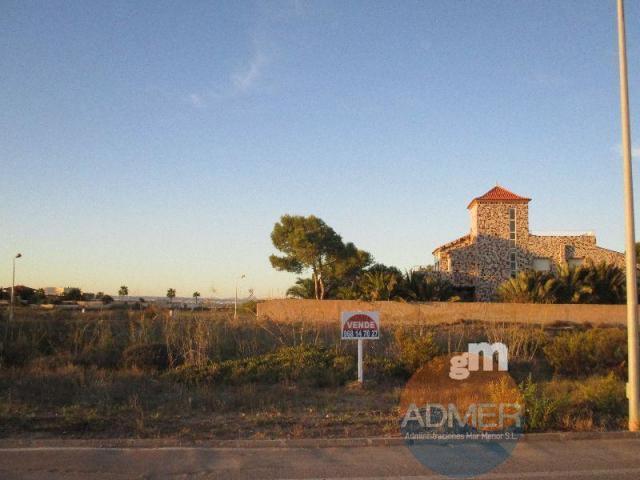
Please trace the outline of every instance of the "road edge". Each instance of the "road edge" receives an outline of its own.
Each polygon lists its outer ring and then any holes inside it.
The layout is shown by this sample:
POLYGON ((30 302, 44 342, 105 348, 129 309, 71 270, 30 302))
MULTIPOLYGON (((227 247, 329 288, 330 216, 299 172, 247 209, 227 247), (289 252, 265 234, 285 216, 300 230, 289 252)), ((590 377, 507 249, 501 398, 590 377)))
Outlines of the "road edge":
MULTIPOLYGON (((161 438, 135 439, 122 438, 106 439, 56 438, 39 439, 16 438, 0 438, 0 449, 77 448, 93 449, 98 448, 237 448, 323 448, 340 447, 344 448, 357 447, 401 446, 405 445, 403 438, 399 437, 343 438, 276 439, 272 440, 243 439, 233 440, 161 438)), ((614 432, 556 432, 524 434, 519 441, 524 442, 594 440, 640 439, 640 432, 618 431, 614 432)))

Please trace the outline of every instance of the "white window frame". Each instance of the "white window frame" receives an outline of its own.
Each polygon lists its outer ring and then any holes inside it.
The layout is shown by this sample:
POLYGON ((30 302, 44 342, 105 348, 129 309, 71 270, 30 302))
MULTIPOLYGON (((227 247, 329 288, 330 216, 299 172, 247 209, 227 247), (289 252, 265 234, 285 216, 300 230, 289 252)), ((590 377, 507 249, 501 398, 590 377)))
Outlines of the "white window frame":
POLYGON ((541 272, 547 272, 551 271, 551 259, 548 257, 535 257, 532 262, 532 268, 534 271, 541 272), (536 268, 536 261, 546 261, 548 266, 548 268, 543 270, 544 269, 540 269, 536 268))
POLYGON ((515 278, 517 276, 518 272, 518 266, 517 253, 515 249, 512 249, 509 254, 509 256, 510 274, 511 278, 515 278))
POLYGON ((517 212, 515 207, 509 207, 509 243, 511 247, 515 247, 517 243, 517 212), (511 226, 512 221, 513 223, 513 230, 511 226))
POLYGON ((585 258, 581 257, 572 257, 567 259, 567 263, 570 267, 574 268, 578 268, 584 265, 585 261, 585 258), (572 263, 573 260, 573 265, 572 263))

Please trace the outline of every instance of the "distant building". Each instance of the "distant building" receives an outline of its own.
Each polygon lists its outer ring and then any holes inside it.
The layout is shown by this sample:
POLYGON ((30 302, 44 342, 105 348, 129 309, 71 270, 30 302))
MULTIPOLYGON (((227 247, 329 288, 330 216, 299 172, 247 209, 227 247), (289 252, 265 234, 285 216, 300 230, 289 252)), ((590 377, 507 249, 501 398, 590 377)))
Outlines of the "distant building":
POLYGON ((46 287, 43 289, 46 296, 63 296, 65 292, 65 289, 61 287, 46 287))
POLYGON ((481 196, 474 198, 468 206, 471 218, 470 233, 438 247, 433 251, 436 269, 444 274, 458 287, 473 288, 476 300, 488 301, 493 298, 499 285, 522 270, 555 271, 560 264, 579 265, 588 260, 595 262, 605 261, 624 268, 624 254, 597 246, 595 234, 591 232, 577 234, 565 233, 538 235, 529 232, 528 207, 529 199, 513 193, 500 186, 496 186, 481 196))

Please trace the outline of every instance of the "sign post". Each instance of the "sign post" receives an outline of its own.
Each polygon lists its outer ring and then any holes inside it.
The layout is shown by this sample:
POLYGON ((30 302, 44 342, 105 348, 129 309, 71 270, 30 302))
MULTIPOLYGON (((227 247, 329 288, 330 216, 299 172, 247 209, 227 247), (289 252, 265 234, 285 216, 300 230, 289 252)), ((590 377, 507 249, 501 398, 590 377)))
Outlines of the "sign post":
POLYGON ((362 339, 358 339, 357 347, 358 353, 358 363, 357 367, 358 371, 358 382, 362 384, 363 382, 363 341, 362 339))
POLYGON ((357 340, 358 358, 358 382, 362 384, 364 380, 363 365, 363 340, 375 340, 379 339, 380 333, 380 325, 379 312, 365 311, 346 311, 341 313, 341 340, 357 340))

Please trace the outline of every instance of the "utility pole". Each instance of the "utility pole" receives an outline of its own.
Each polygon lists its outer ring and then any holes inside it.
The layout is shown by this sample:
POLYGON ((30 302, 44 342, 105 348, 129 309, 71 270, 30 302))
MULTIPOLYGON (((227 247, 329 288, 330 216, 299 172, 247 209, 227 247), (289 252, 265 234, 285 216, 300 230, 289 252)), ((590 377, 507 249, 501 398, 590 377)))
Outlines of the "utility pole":
POLYGON ((16 259, 21 258, 23 254, 17 253, 12 260, 12 285, 11 290, 10 301, 9 320, 13 322, 14 316, 14 304, 15 292, 14 294, 15 286, 15 271, 16 259))
POLYGON ((637 281, 637 264, 635 246, 634 203, 633 198, 631 142, 627 69, 625 23, 624 12, 624 0, 617 0, 618 45, 619 49, 620 95, 624 189, 625 218, 626 260, 627 323, 628 343, 628 372, 627 395, 629 402, 629 431, 640 431, 640 387, 638 375, 640 371, 639 366, 637 281))

